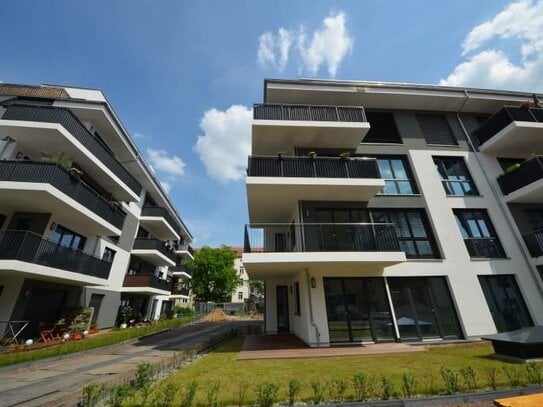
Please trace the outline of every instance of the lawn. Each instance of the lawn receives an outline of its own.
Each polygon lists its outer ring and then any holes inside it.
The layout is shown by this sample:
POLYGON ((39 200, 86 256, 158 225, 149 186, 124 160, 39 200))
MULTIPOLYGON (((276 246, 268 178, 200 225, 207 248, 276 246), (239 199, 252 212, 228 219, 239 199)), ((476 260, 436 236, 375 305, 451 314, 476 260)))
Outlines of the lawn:
POLYGON ((108 332, 101 333, 79 341, 70 341, 45 348, 34 350, 24 350, 15 352, 0 354, 0 366, 4 366, 19 363, 37 360, 55 356, 68 354, 92 349, 115 344, 123 341, 140 337, 185 324, 190 321, 190 317, 183 319, 164 320, 152 325, 125 329, 114 329, 108 332))
MULTIPOLYGON (((338 398, 330 394, 330 390, 338 389, 338 383, 345 382, 346 388, 343 399, 354 399, 353 376, 356 372, 361 372, 374 378, 374 385, 370 388, 373 398, 383 398, 383 377, 389 379, 391 397, 402 397, 406 395, 402 385, 404 379, 402 375, 407 372, 415 378, 413 394, 435 394, 446 393, 446 387, 441 372, 442 367, 449 369, 458 381, 458 392, 492 387, 489 372, 495 372, 495 387, 511 387, 512 380, 514 385, 523 385, 539 381, 527 377, 525 366, 504 362, 489 357, 493 352, 491 346, 485 342, 466 344, 429 346, 429 351, 424 353, 326 358, 314 359, 237 361, 237 355, 243 343, 243 338, 237 338, 215 351, 179 370, 155 385, 147 400, 163 400, 168 391, 175 387, 175 401, 172 405, 181 405, 192 380, 198 383, 193 405, 210 405, 207 399, 214 384, 219 383, 218 402, 223 405, 238 405, 240 389, 245 389, 246 393, 244 404, 254 404, 256 400, 256 390, 258 385, 264 383, 273 383, 279 386, 276 401, 287 400, 288 383, 292 378, 300 381, 300 390, 297 400, 312 401, 314 397, 312 382, 318 381, 325 388, 323 401, 338 398), (464 379, 467 366, 472 368, 471 383, 464 379), (515 378, 519 380, 518 384, 514 382, 515 378), (464 368, 464 376, 460 370, 464 368)), ((140 395, 136 395, 129 403, 141 403, 140 395)), ((537 369, 541 366, 532 365, 537 369)))

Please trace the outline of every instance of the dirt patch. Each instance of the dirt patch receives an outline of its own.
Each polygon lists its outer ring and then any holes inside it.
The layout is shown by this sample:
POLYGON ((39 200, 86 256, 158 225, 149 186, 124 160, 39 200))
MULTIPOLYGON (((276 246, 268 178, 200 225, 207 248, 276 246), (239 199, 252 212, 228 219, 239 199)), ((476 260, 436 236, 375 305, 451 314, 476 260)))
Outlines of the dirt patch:
POLYGON ((206 315, 200 320, 203 322, 209 322, 232 321, 255 320, 263 319, 261 314, 229 315, 225 313, 222 309, 215 309, 206 315))

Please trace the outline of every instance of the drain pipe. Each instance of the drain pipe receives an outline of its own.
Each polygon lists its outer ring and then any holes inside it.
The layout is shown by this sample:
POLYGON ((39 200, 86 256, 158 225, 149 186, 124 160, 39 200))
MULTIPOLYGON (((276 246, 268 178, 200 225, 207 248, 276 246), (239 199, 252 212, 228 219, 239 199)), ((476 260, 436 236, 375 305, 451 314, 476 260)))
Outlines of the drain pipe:
POLYGON ((480 168, 490 187, 490 188, 507 223, 512 232, 515 242, 521 253, 524 261, 527 264, 532 276, 536 283, 536 286, 541 293, 543 293, 543 289, 537 277, 537 275, 524 249, 520 240, 515 232, 515 226, 509 217, 508 211, 505 207, 505 204, 502 202, 501 195, 496 186, 496 181, 491 179, 486 170, 480 158, 469 134, 460 116, 460 113, 464 105, 469 98, 469 93, 464 89, 465 96, 465 100, 456 115, 457 119, 460 124, 462 129, 478 163, 480 168))
POLYGON ((314 320, 312 301, 310 277, 309 272, 307 268, 303 269, 305 271, 307 287, 308 295, 309 306, 310 320, 311 325, 314 327, 316 334, 317 343, 317 347, 321 347, 320 342, 320 333, 319 329, 314 320))

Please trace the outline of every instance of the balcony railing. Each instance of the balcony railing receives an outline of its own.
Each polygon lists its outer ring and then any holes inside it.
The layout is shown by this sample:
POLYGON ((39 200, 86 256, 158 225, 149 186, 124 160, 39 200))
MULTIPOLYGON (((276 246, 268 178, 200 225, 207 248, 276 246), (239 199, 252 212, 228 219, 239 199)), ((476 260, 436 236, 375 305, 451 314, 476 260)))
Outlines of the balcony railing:
POLYGON ((175 220, 165 208, 159 207, 146 206, 142 208, 141 216, 156 217, 160 217, 164 218, 173 229, 179 234, 181 234, 180 228, 178 224, 175 220))
POLYGON ((248 253, 255 252, 329 252, 346 251, 350 252, 401 251, 395 230, 394 225, 381 223, 370 224, 366 223, 324 223, 298 224, 293 223, 289 224, 250 224, 245 226, 244 243, 244 252, 248 253))
POLYGON ((504 128, 514 121, 535 122, 543 122, 543 109, 537 108, 504 107, 485 121, 474 133, 478 140, 480 145, 481 145, 487 141, 504 128))
POLYGON ((192 273, 191 269, 185 265, 176 265, 176 266, 168 268, 168 271, 175 273, 183 272, 184 273, 191 275, 192 273))
POLYGON ((507 172, 496 179, 504 195, 508 195, 508 194, 543 178, 543 157, 537 156, 527 160, 520 164, 520 167, 511 171, 507 172))
POLYGON ((194 256, 194 249, 188 244, 179 244, 177 248, 175 249, 178 251, 184 251, 188 252, 191 256, 194 256))
POLYGON ((85 147, 89 150, 110 170, 135 193, 139 196, 142 188, 138 181, 118 162, 109 148, 98 138, 87 130, 86 128, 68 109, 48 106, 38 106, 19 104, 10 104, 1 119, 10 120, 56 123, 60 124, 69 132, 85 147))
POLYGON ((86 184, 56 163, 38 162, 22 160, 18 161, 0 161, 0 181, 8 181, 38 183, 48 183, 75 200, 102 218, 116 227, 122 229, 126 214, 118 207, 117 203, 108 201, 86 184))
POLYGON ((499 239, 495 238, 463 238, 470 257, 493 258, 505 258, 505 254, 499 239))
POLYGON ((171 260, 175 262, 177 261, 177 257, 172 249, 168 248, 163 242, 157 239, 151 238, 136 238, 133 245, 133 250, 155 250, 159 252, 167 257, 171 260))
POLYGON ((257 156, 249 156, 247 176, 264 177, 308 177, 339 178, 380 178, 380 175, 376 160, 372 158, 357 158, 349 159, 330 157, 313 157, 257 156))
POLYGON ((147 287, 154 288, 170 292, 172 287, 171 282, 160 278, 155 275, 151 274, 135 274, 131 275, 126 275, 123 284, 124 287, 147 287))
POLYGON ((73 249, 45 239, 39 235, 29 231, 25 231, 9 230, 9 231, 0 232, 0 259, 5 260, 16 260, 68 271, 103 279, 108 279, 112 263, 84 253, 82 251, 73 249))
POLYGON ((172 283, 171 290, 171 294, 174 295, 178 295, 189 296, 189 289, 186 287, 180 286, 180 284, 178 282, 174 281, 172 283))
POLYGON ((523 236, 528 249, 532 257, 538 257, 543 255, 543 230, 537 231, 523 236))
POLYGON ((282 120, 305 121, 319 121, 342 122, 367 122, 364 107, 342 106, 310 105, 280 104, 254 104, 253 117, 256 120, 282 120))

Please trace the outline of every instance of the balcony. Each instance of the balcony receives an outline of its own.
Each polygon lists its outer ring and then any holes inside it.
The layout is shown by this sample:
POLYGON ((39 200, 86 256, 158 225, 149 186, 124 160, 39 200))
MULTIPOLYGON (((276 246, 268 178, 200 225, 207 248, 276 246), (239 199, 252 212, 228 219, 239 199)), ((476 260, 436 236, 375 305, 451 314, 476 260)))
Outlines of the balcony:
POLYGON ((376 160, 367 158, 355 158, 351 159, 320 157, 284 157, 254 156, 249 158, 246 182, 250 222, 283 222, 289 219, 300 200, 315 201, 368 201, 384 187, 385 181, 381 179, 376 160))
POLYGON ((509 171, 502 175, 497 179, 499 185, 508 202, 525 203, 543 203, 543 157, 537 156, 525 161, 516 169, 509 171))
POLYGON ((290 152, 293 146, 301 147, 326 148, 356 149, 369 130, 370 126, 366 119, 364 108, 348 106, 302 105, 273 104, 255 104, 253 112, 252 133, 252 154, 274 154, 280 151, 290 152))
POLYGON ((188 244, 179 244, 177 248, 175 249, 175 253, 183 258, 187 258, 192 259, 194 258, 194 249, 188 244))
POLYGON ((184 278, 191 278, 192 271, 187 266, 183 265, 176 265, 178 266, 168 268, 170 269, 167 270, 172 273, 173 276, 184 278))
POLYGON ((537 108, 504 107, 484 122, 474 133, 478 139, 480 146, 479 148, 481 152, 496 154, 506 154, 510 157, 528 155, 534 153, 539 154, 543 154, 543 109, 537 108))
POLYGON ((176 266, 176 256, 174 252, 165 246, 162 241, 152 238, 136 238, 133 245, 132 254, 141 258, 156 266, 176 266))
POLYGON ((61 166, 53 163, 26 161, 0 161, 0 205, 4 210, 53 213, 60 215, 66 224, 94 235, 120 235, 126 215, 119 207, 117 203, 108 201, 86 184, 61 166))
POLYGON ((35 150, 53 153, 61 152, 71 157, 93 178, 100 181, 101 185, 118 200, 127 201, 137 201, 142 188, 138 181, 130 174, 114 156, 110 149, 98 138, 87 130, 83 124, 67 109, 48 106, 39 106, 16 104, 7 105, 5 112, 0 121, 0 136, 6 135, 11 137, 23 145, 32 146, 35 150))
POLYGON ((380 271, 385 267, 406 261, 405 253, 401 252, 394 225, 381 223, 376 224, 358 223, 284 224, 269 223, 267 224, 251 224, 245 226, 243 264, 251 279, 285 275, 309 267, 315 269, 319 268, 333 272, 356 270, 361 272, 365 270, 380 271))
POLYGON ((74 285, 107 285, 111 267, 111 263, 73 249, 45 239, 39 235, 29 231, 8 230, 0 233, 0 275, 11 272, 31 278, 41 280, 49 280, 74 285))
POLYGON ((160 295, 169 295, 172 287, 171 282, 160 278, 152 274, 135 274, 131 275, 126 275, 123 284, 123 292, 127 292, 142 293, 160 295))
POLYGON ((506 257, 499 239, 490 237, 488 238, 464 238, 464 242, 471 258, 504 258, 506 257))
POLYGON ((535 258, 543 256, 543 231, 540 230, 523 236, 525 242, 531 256, 535 258))
POLYGON ((180 232, 179 227, 174 219, 165 208, 159 207, 143 207, 140 217, 140 223, 147 231, 160 240, 179 240, 181 235, 180 232))

